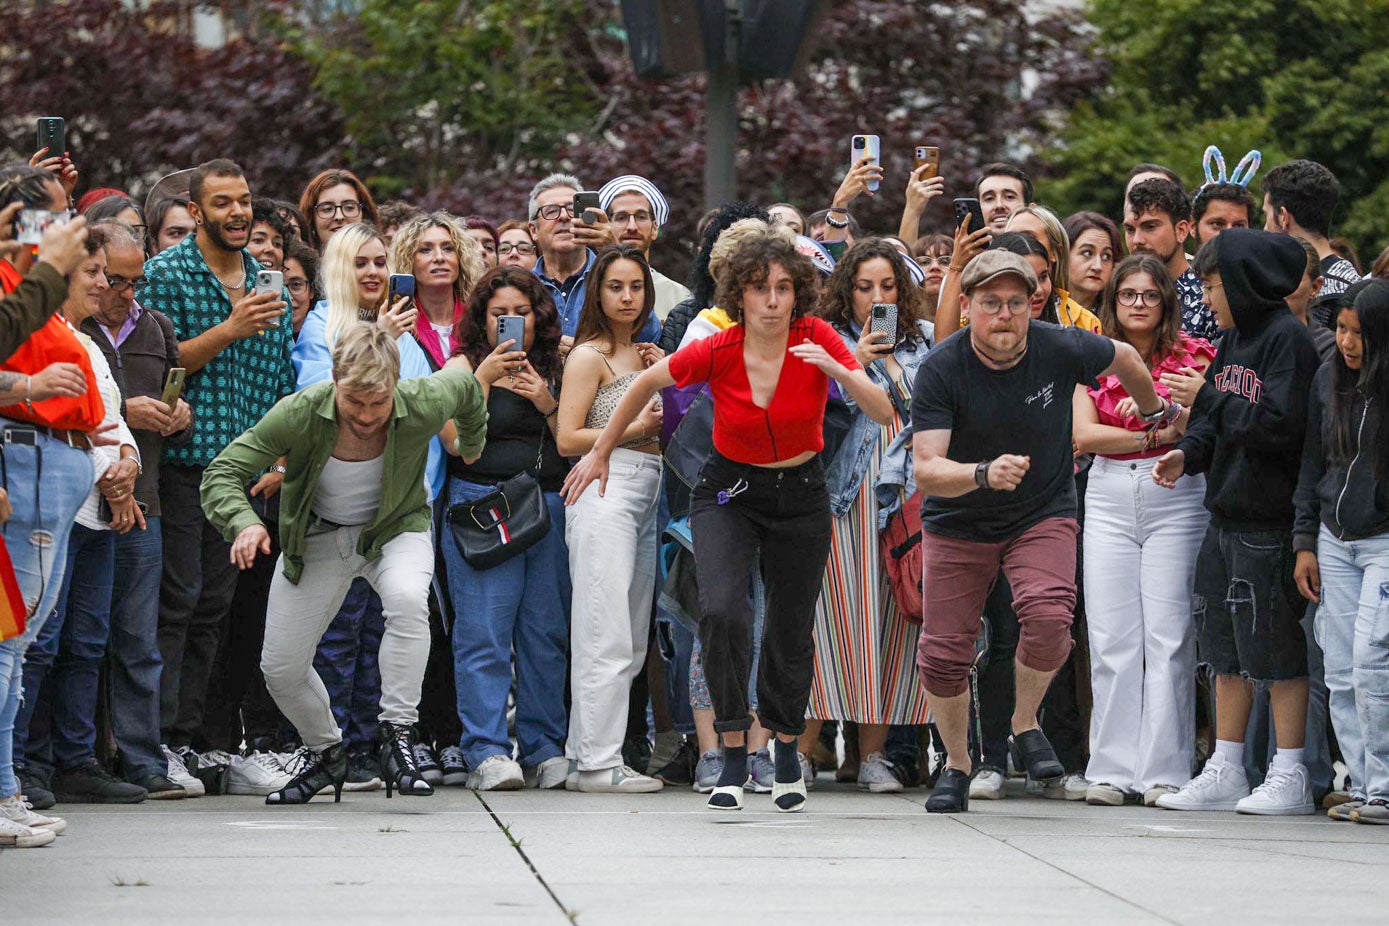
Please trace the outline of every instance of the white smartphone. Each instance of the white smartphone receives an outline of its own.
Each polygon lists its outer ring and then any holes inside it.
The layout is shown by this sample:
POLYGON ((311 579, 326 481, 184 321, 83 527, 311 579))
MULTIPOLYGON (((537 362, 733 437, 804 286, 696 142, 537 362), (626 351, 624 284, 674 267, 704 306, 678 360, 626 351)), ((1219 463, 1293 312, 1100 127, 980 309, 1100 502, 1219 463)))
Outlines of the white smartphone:
POLYGON ((887 342, 879 342, 879 346, 891 346, 895 345, 897 334, 897 326, 898 306, 894 304, 874 304, 871 308, 869 331, 874 333, 881 332, 887 334, 889 339, 887 342))
MULTIPOLYGON (((881 167, 880 152, 880 140, 878 135, 871 135, 855 134, 851 140, 851 152, 850 167, 854 166, 865 157, 870 158, 873 165, 881 167)), ((879 180, 873 180, 868 183, 868 189, 874 193, 879 189, 880 184, 879 180)))
MULTIPOLYGON (((261 270, 257 272, 254 295, 261 295, 265 293, 273 294, 278 298, 282 297, 284 288, 282 271, 261 270)), ((280 327, 280 321, 276 318, 273 322, 273 327, 280 327)))
POLYGON ((510 339, 515 342, 509 349, 513 351, 524 351, 525 335, 525 317, 517 315, 503 315, 497 317, 497 344, 501 345, 510 339))

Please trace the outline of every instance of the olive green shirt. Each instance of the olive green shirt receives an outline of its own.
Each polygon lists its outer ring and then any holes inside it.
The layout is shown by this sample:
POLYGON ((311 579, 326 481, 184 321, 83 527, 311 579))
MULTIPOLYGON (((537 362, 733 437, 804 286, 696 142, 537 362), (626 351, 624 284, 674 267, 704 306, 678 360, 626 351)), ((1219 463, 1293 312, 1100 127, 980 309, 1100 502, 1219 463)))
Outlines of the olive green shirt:
MULTIPOLYGON (((311 508, 320 475, 339 438, 334 382, 316 384, 281 400, 260 421, 226 447, 204 471, 200 496, 205 515, 230 543, 247 527, 263 523, 253 510, 243 486, 283 455, 287 470, 281 490, 280 535, 285 577, 296 585, 302 574, 306 532, 311 520, 311 508)), ((424 483, 428 443, 451 417, 459 431, 455 449, 464 457, 477 456, 484 445, 487 426, 486 405, 479 384, 468 371, 447 368, 430 376, 400 381, 395 387, 393 412, 384 453, 382 497, 376 516, 362 530, 356 552, 371 561, 379 557, 385 544, 402 533, 431 530, 431 514, 424 483)))

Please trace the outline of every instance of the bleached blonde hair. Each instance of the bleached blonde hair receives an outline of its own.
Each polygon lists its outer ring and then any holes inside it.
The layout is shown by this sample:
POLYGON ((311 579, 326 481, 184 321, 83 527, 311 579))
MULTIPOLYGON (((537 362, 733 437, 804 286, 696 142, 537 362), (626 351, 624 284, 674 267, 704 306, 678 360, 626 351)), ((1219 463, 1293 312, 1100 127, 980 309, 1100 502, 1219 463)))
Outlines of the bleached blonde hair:
MULTIPOLYGON (((360 293, 355 270, 355 260, 361 248, 373 239, 381 241, 384 247, 386 243, 383 235, 371 225, 361 222, 346 226, 333 235, 324 250, 320 266, 320 288, 327 302, 327 317, 325 327, 325 337, 330 349, 349 327, 361 320, 360 293)), ((383 286, 380 301, 370 309, 374 312, 379 310, 386 297, 387 287, 383 286)))
POLYGON ((734 222, 718 236, 710 251, 709 260, 709 274, 717 280, 719 269, 728 256, 744 241, 756 236, 769 235, 785 239, 794 245, 796 234, 788 227, 778 222, 770 224, 763 219, 755 218, 746 218, 734 222))
MULTIPOLYGON (((332 352, 333 377, 337 387, 374 395, 393 391, 400 378, 400 354, 394 338, 378 324, 353 320, 338 338, 332 352)), ((341 229, 333 240, 343 233, 341 229)))

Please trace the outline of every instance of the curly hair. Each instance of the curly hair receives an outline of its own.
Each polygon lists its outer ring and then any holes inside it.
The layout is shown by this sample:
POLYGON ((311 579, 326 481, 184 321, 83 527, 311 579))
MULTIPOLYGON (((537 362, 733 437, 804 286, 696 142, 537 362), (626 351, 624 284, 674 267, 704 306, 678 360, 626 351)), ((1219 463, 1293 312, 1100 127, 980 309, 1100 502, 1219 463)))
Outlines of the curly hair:
POLYGON ((896 284, 897 324, 896 340, 900 341, 918 331, 916 322, 927 319, 925 293, 910 277, 899 251, 885 238, 866 238, 855 243, 838 262, 826 284, 815 314, 846 331, 856 322, 854 315, 854 284, 861 265, 870 260, 881 258, 888 261, 892 268, 896 284))
POLYGON ((737 324, 743 323, 743 295, 746 288, 766 281, 772 264, 779 264, 792 279, 796 301, 791 314, 793 319, 815 311, 819 297, 818 274, 809 258, 797 252, 794 240, 784 234, 785 229, 768 229, 760 233, 747 235, 721 264, 714 301, 737 324))
POLYGON ((756 218, 770 223, 770 214, 761 206, 751 201, 734 201, 721 206, 705 225, 687 285, 698 308, 708 308, 714 304, 717 285, 709 269, 710 254, 720 235, 733 224, 741 219, 756 218))
POLYGON ((1173 281, 1163 262, 1149 254, 1136 254, 1125 258, 1116 267, 1099 303, 1099 315, 1102 333, 1113 340, 1128 343, 1127 335, 1118 318, 1117 294, 1125 279, 1139 273, 1145 273, 1150 276, 1161 296, 1162 317, 1155 332, 1155 340, 1151 354, 1144 358, 1150 367, 1170 354, 1179 345, 1182 319, 1181 307, 1173 281))
POLYGON ((1136 184, 1129 192, 1126 203, 1136 217, 1140 217, 1151 210, 1167 214, 1173 224, 1191 219, 1192 211, 1191 201, 1184 189, 1175 182, 1153 178, 1136 184))
POLYGON ((458 258, 459 274, 454 286, 455 298, 462 303, 467 300, 476 282, 486 270, 480 245, 466 231, 462 220, 447 212, 419 213, 397 229, 391 241, 389 260, 390 271, 394 274, 414 274, 414 257, 421 238, 429 229, 437 227, 445 229, 449 235, 458 258))
POLYGON ((561 368, 559 352, 562 330, 558 312, 552 296, 535 274, 517 267, 500 266, 485 273, 473 287, 461 319, 458 355, 464 356, 475 370, 495 346, 487 331, 488 304, 499 290, 511 288, 518 291, 529 301, 533 315, 534 338, 528 358, 538 374, 548 381, 554 380, 561 368))
POLYGON ((644 296, 643 309, 632 325, 631 333, 634 337, 642 328, 654 310, 655 294, 652 274, 643 252, 633 245, 616 244, 608 246, 599 252, 593 266, 588 275, 584 302, 581 311, 574 340, 574 346, 600 338, 612 340, 613 336, 611 322, 601 304, 602 285, 609 268, 619 260, 631 260, 641 267, 644 280, 644 296))

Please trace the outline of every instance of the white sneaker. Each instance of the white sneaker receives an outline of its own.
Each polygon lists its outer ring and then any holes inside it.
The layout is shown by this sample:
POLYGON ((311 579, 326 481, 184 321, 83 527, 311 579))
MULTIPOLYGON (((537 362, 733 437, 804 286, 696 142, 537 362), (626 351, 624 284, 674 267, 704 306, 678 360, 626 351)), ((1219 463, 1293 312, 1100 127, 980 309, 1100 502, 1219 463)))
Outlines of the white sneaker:
POLYGON ((1246 775, 1242 766, 1211 757, 1199 775, 1175 793, 1157 797, 1156 806, 1163 809, 1187 811, 1233 811, 1242 800, 1251 794, 1246 775))
POLYGON ((199 767, 231 766, 234 758, 230 753, 222 750, 209 750, 197 754, 199 767))
POLYGON ((873 793, 898 793, 903 791, 903 785, 892 772, 892 765, 881 752, 874 752, 862 760, 857 781, 858 788, 873 793))
POLYGON ((526 770, 526 786, 542 790, 557 790, 565 788, 569 767, 569 761, 562 756, 555 756, 540 763, 539 765, 526 770))
POLYGON ((476 791, 519 790, 525 787, 525 778, 520 766, 510 757, 500 754, 489 757, 481 762, 477 768, 470 771, 467 781, 467 787, 476 791))
POLYGON ((969 798, 973 800, 999 800, 1003 798, 1005 781, 1002 773, 994 769, 988 768, 982 770, 972 778, 969 788, 969 798))
POLYGON ((4 816, 0 816, 0 847, 25 848, 41 847, 50 844, 57 838, 57 834, 51 830, 31 827, 17 822, 4 816))
POLYGON ((14 795, 0 802, 0 820, 6 819, 33 829, 46 829, 59 836, 67 829, 67 822, 62 818, 49 816, 35 812, 29 804, 19 795, 14 795))
POLYGON ((1162 796, 1170 794, 1176 794, 1180 790, 1177 786, 1168 784, 1156 784, 1144 791, 1143 800, 1144 807, 1153 807, 1157 806, 1157 802, 1162 796))
POLYGON ((287 786, 293 777, 285 769, 275 754, 256 752, 246 756, 232 757, 227 778, 227 793, 234 795, 253 795, 264 796, 287 786))
POLYGON ((1059 779, 1044 783, 1028 778, 1025 786, 1026 794, 1052 799, 1072 801, 1080 801, 1087 800, 1090 783, 1081 773, 1070 773, 1059 779))
POLYGON ((1091 783, 1086 791, 1085 801, 1088 805, 1097 806, 1123 806, 1127 796, 1121 788, 1105 782, 1091 783))
POLYGON ((160 746, 167 763, 166 777, 171 781, 183 787, 186 793, 185 797, 200 797, 205 795, 206 791, 203 781, 190 774, 181 756, 166 745, 160 746))
POLYGON ((570 791, 579 791, 579 771, 577 765, 577 760, 567 759, 567 767, 564 785, 565 790, 570 791))
POLYGON ((626 765, 620 765, 611 768, 579 772, 577 790, 588 793, 648 793, 662 790, 664 783, 658 779, 643 775, 626 765))
POLYGON ((1263 815, 1296 815, 1311 814, 1315 811, 1307 770, 1304 764, 1298 764, 1288 768, 1270 765, 1266 778, 1251 794, 1239 801, 1235 809, 1238 813, 1263 815))

